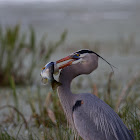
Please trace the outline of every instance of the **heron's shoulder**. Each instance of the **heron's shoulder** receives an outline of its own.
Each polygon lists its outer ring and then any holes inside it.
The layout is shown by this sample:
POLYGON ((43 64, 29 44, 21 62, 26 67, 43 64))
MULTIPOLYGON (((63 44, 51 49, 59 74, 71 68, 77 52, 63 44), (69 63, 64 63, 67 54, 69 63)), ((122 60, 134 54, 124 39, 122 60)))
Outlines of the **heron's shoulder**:
MULTIPOLYGON (((82 94, 78 94, 77 98, 75 99, 75 103, 80 100, 81 101, 83 102, 83 110, 87 111, 86 108, 88 107, 91 113, 91 109, 94 113, 98 113, 99 109, 101 112, 101 113, 105 113, 108 112, 112 113, 112 111, 113 109, 107 104, 99 98, 96 96, 90 93, 80 93, 82 94)), ((113 115, 115 115, 114 113, 116 112, 113 112, 113 115)))
POLYGON ((98 98, 98 97, 90 93, 81 93, 76 95, 80 96, 78 97, 87 98, 98 98))
POLYGON ((92 104, 100 104, 100 102, 104 103, 101 99, 94 95, 90 93, 80 93, 82 94, 78 94, 78 99, 79 99, 83 100, 89 104, 91 103, 92 104))

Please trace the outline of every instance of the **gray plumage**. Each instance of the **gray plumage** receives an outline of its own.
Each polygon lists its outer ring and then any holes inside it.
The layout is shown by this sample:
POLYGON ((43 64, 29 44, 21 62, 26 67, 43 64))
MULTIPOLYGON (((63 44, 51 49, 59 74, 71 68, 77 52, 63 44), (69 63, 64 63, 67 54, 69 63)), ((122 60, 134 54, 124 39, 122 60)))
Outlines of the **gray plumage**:
POLYGON ((87 93, 79 94, 72 94, 70 87, 71 81, 76 77, 82 74, 89 74, 93 71, 98 67, 98 56, 95 54, 86 54, 82 59, 82 62, 76 64, 72 64, 72 65, 62 69, 59 77, 59 82, 63 84, 58 88, 58 92, 59 98, 69 123, 73 129, 77 130, 78 134, 85 140, 132 140, 134 139, 129 131, 120 118, 113 110, 111 107, 97 97, 92 94, 87 93), (75 106, 73 105, 78 105, 77 108, 72 108, 75 106), (82 101, 82 104, 80 104, 80 101, 82 101), (77 100, 79 102, 76 104, 77 100))

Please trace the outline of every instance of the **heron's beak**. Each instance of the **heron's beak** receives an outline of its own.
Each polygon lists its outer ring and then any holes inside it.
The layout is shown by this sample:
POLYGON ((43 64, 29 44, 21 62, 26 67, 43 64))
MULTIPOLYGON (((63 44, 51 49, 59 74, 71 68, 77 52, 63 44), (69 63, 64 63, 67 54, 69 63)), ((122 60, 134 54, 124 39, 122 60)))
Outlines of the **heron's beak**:
POLYGON ((75 61, 79 59, 80 59, 80 57, 76 55, 70 55, 68 56, 63 58, 57 61, 56 60, 56 64, 66 61, 67 61, 69 62, 65 63, 59 66, 59 69, 63 69, 65 67, 69 66, 75 61), (71 61, 68 61, 69 59, 71 61))

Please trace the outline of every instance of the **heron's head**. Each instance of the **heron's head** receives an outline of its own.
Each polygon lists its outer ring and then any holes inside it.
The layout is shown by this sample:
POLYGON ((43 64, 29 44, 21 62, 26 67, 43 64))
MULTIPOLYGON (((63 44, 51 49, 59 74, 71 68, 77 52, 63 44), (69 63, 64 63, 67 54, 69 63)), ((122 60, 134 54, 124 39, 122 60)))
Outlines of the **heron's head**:
POLYGON ((56 62, 57 65, 59 65, 59 63, 64 63, 58 67, 60 68, 58 69, 62 69, 71 65, 75 65, 73 66, 77 67, 75 68, 80 70, 81 68, 84 73, 84 70, 86 74, 87 72, 87 74, 91 72, 95 69, 97 68, 98 64, 98 56, 91 51, 89 50, 81 50, 76 52, 75 52, 66 57, 63 58, 57 61, 56 62))
POLYGON ((59 65, 59 63, 64 63, 57 68, 62 69, 66 67, 71 65, 75 65, 77 67, 75 68, 82 69, 82 72, 83 70, 85 74, 89 74, 90 73, 98 67, 98 57, 102 58, 105 62, 106 61, 111 67, 113 71, 113 65, 112 65, 108 62, 102 57, 96 53, 90 50, 84 49, 85 50, 80 50, 73 53, 68 56, 61 59, 57 61, 56 62, 57 65, 59 65))

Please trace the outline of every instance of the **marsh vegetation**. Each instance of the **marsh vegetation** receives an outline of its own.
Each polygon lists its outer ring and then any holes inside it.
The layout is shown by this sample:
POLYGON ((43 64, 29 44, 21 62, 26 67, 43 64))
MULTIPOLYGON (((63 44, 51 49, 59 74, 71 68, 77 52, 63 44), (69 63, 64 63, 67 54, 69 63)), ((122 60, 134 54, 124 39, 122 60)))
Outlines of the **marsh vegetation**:
MULTIPOLYGON (((84 48, 91 49, 99 53, 106 52, 106 49, 110 50, 111 46, 117 46, 113 51, 120 55, 124 55, 127 56, 132 53, 140 54, 140 50, 135 45, 135 36, 132 34, 126 38, 122 37, 117 42, 104 42, 100 41, 90 42, 83 40, 75 43, 69 47, 66 48, 64 43, 67 35, 67 31, 65 31, 60 35, 60 39, 57 41, 46 41, 47 36, 43 35, 41 39, 37 42, 36 33, 33 27, 29 26, 29 33, 24 33, 20 31, 20 24, 13 27, 0 28, 0 101, 0 140, 16 140, 20 139, 39 140, 75 140, 75 135, 67 126, 67 122, 56 92, 53 92, 49 85, 45 86, 41 85, 41 80, 35 76, 40 74, 40 68, 50 60, 56 53, 56 51, 62 55, 69 53, 76 50, 84 48), (134 51, 133 47, 137 48, 137 51, 134 51), (105 48, 102 46, 108 46, 105 48)), ((92 74, 89 78, 88 76, 81 76, 72 83, 73 92, 83 92, 85 89, 103 100, 113 108, 119 115, 128 128, 133 131, 136 140, 140 140, 140 72, 134 73, 131 67, 131 70, 127 71, 128 78, 124 79, 124 83, 119 81, 123 79, 114 78, 113 74, 109 71, 103 72, 103 76, 100 75, 94 79, 92 74), (97 83, 95 79, 99 79, 97 83)), ((136 68, 140 70, 140 67, 136 68)), ((80 139, 80 137, 76 139, 80 139)))

